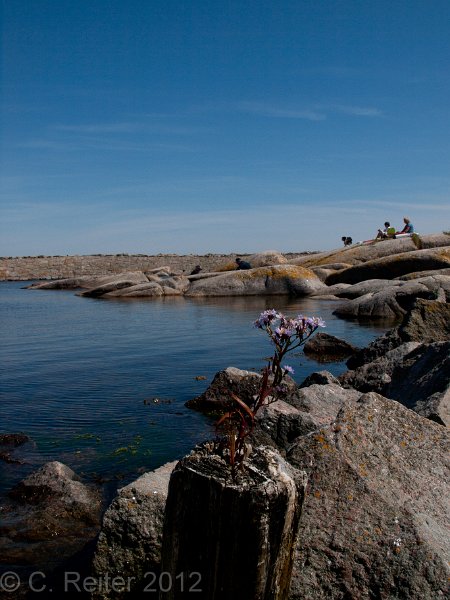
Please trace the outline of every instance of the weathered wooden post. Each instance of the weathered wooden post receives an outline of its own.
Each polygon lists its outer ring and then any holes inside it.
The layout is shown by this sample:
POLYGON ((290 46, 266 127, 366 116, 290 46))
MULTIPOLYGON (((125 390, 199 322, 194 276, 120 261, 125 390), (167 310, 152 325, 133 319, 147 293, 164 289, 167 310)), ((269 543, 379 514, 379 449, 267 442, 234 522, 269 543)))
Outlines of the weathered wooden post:
POLYGON ((171 476, 164 523, 161 575, 159 585, 161 599, 168 600, 190 597, 208 600, 284 600, 288 594, 299 521, 306 483, 306 474, 291 467, 274 449, 262 447, 253 450, 233 479, 230 467, 222 457, 208 450, 206 445, 180 461, 171 476))

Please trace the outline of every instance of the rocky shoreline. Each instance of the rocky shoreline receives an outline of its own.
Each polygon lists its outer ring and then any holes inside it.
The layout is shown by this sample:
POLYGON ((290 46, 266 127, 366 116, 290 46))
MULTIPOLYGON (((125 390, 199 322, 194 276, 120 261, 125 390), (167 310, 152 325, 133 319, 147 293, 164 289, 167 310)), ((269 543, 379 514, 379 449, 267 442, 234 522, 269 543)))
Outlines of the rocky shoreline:
POLYGON ((332 252, 312 254, 290 259, 272 250, 247 257, 253 268, 243 271, 236 271, 232 262, 224 262, 219 271, 207 272, 189 276, 172 270, 168 265, 147 271, 128 272, 100 277, 85 276, 47 282, 37 282, 29 287, 36 290, 61 289, 75 289, 80 296, 107 299, 157 298, 177 296, 190 298, 240 296, 274 296, 278 295, 307 296, 339 301, 334 314, 343 318, 397 319, 405 315, 414 298, 432 299, 437 298, 448 302, 450 298, 450 236, 445 233, 420 237, 378 241, 371 244, 341 248, 332 252))
MULTIPOLYGON (((450 258, 449 235, 423 236, 420 249, 409 239, 384 241, 373 246, 348 248, 252 269, 243 281, 240 273, 226 271, 188 279, 166 269, 100 282, 95 278, 38 284, 39 289, 84 288, 90 297, 122 297, 116 293, 139 285, 175 289, 185 296, 253 294, 265 292, 316 296, 337 301, 337 315, 354 318, 398 318, 399 324, 365 348, 348 347, 344 341, 322 335, 310 347, 311 356, 348 356, 348 370, 337 378, 325 371, 315 372, 298 385, 290 380, 287 397, 263 408, 251 439, 253 447, 268 447, 286 461, 290 469, 307 479, 305 499, 302 503, 299 537, 295 545, 289 599, 333 600, 443 598, 448 591, 450 540, 449 474, 450 376, 450 258)), ((147 596, 148 573, 160 574, 166 504, 171 476, 178 465, 173 462, 143 476, 120 490, 108 507, 102 506, 100 490, 82 482, 67 466, 55 462, 46 464, 13 489, 2 507, 2 539, 3 571, 19 571, 23 582, 16 595, 25 598, 29 591, 29 574, 40 569, 58 588, 66 568, 82 555, 83 577, 92 577, 94 582, 104 581, 105 576, 131 580, 128 590, 92 587, 84 596, 100 599, 147 596), (20 555, 26 543, 27 555, 20 555)), ((248 402, 255 393, 260 375, 230 367, 219 373, 205 393, 188 403, 191 408, 215 413, 222 411, 231 390, 248 402)), ((26 439, 13 435, 1 438, 2 458, 12 464, 26 439)))

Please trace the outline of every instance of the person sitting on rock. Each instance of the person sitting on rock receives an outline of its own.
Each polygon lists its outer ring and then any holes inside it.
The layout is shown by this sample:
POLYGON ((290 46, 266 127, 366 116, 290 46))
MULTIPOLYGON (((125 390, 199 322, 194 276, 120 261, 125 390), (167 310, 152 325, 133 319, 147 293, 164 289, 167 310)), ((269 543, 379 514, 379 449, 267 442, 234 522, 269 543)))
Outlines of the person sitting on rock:
POLYGON ((238 257, 235 261, 237 264, 236 270, 247 270, 252 268, 249 262, 247 262, 238 257))
POLYGON ((199 274, 202 269, 200 265, 196 265, 194 269, 191 271, 190 275, 194 275, 199 274))
POLYGON ((379 229, 377 234, 376 239, 386 239, 395 235, 395 228, 391 226, 389 222, 385 222, 384 224, 384 228, 383 230, 379 229))
POLYGON ((352 238, 348 236, 344 236, 341 238, 344 244, 344 246, 348 246, 352 244, 353 242, 352 238))
POLYGON ((405 217, 403 219, 405 225, 402 231, 396 232, 395 235, 399 235, 406 234, 412 235, 414 232, 414 227, 409 218, 405 217))

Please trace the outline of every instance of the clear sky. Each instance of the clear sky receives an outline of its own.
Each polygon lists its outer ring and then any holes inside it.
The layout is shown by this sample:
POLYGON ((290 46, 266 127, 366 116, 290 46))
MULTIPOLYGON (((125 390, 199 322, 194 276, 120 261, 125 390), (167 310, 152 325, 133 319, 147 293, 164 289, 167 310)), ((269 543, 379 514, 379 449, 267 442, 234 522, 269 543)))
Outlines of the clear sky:
POLYGON ((420 233, 450 230, 449 172, 450 125, 450 0, 1 0, 1 197, 0 250, 1 256, 46 254, 247 252, 269 249, 295 251, 335 248, 344 234, 356 240, 371 238, 386 219, 399 228, 406 214, 420 233))

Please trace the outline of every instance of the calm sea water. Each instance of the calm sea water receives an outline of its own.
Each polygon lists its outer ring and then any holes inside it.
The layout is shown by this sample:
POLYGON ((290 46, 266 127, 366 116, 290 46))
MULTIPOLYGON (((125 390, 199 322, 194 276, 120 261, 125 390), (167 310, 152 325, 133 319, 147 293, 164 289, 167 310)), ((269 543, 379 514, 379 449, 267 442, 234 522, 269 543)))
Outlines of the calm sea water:
MULTIPOLYGON (((189 299, 179 298, 122 300, 102 300, 76 297, 73 291, 43 291, 22 289, 25 282, 1 282, 0 287, 1 346, 0 351, 0 429, 1 433, 24 432, 33 439, 32 451, 27 453, 27 464, 21 467, 1 463, 3 487, 7 487, 47 460, 61 460, 80 474, 90 478, 121 479, 121 484, 130 480, 142 471, 152 469, 184 455, 198 442, 212 436, 212 420, 184 407, 184 402, 204 391, 217 371, 229 366, 253 370, 262 368, 271 348, 265 334, 251 326, 262 310, 273 307, 293 315, 300 312, 310 316, 320 316, 326 320, 328 333, 342 337, 359 346, 365 345, 386 329, 377 325, 364 326, 332 317, 335 302, 310 299, 264 298, 189 299), (206 380, 195 380, 202 375, 206 380)), ((311 372, 325 368, 337 375, 346 369, 344 363, 320 365, 300 354, 288 361, 296 370, 296 379, 300 381, 311 372)))

